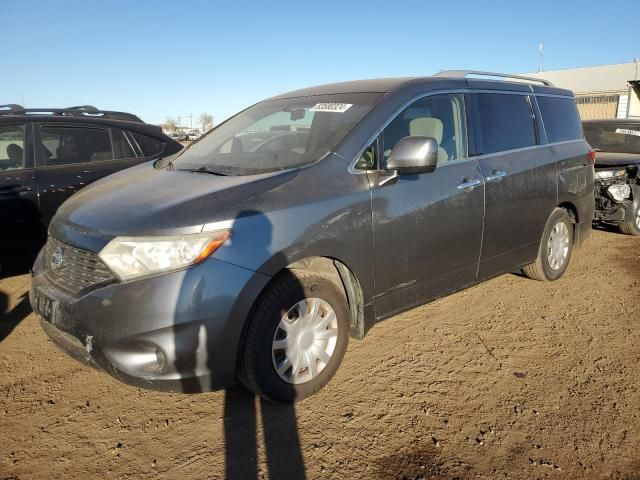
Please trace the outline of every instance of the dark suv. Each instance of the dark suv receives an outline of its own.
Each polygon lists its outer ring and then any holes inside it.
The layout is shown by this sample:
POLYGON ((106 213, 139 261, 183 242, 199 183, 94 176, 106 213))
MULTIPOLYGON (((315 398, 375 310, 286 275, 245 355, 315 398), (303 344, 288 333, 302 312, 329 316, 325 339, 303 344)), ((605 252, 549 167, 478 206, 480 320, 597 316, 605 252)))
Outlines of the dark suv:
POLYGON ((623 233, 636 236, 640 236, 640 120, 623 119, 617 120, 593 120, 583 122, 586 139, 597 152, 595 167, 596 186, 595 191, 596 210, 595 215, 596 222, 617 226, 623 233))
POLYGON ((564 275, 573 250, 590 234, 593 215, 593 164, 572 93, 550 85, 467 78, 467 72, 446 72, 434 77, 370 80, 326 85, 283 94, 254 105, 225 122, 177 155, 121 172, 87 188, 67 200, 51 223, 49 241, 35 263, 30 301, 49 337, 71 354, 101 368, 125 382, 150 388, 195 392, 220 388, 240 379, 249 389, 273 401, 289 401, 311 395, 325 384, 340 365, 349 337, 362 338, 375 322, 518 268, 533 279, 553 281, 564 275))
POLYGON ((2 231, 0 238, 0 271, 7 263, 31 256, 32 260, 45 241, 48 224, 59 206, 72 194, 90 183, 112 173, 149 160, 177 152, 183 147, 162 133, 159 127, 146 124, 135 115, 122 112, 101 111, 91 106, 73 107, 65 109, 25 109, 18 105, 0 105, 0 227, 2 231))

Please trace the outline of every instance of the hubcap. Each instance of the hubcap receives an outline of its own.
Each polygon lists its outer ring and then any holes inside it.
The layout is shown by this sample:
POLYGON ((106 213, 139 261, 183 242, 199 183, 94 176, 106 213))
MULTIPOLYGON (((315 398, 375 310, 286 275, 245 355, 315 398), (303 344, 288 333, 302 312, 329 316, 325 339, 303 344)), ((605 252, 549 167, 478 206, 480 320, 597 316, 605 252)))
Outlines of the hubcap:
POLYGON ((548 262, 551 269, 557 271, 563 267, 567 259, 569 251, 569 244, 570 240, 569 231, 566 224, 563 222, 558 222, 552 230, 549 237, 547 246, 548 262))
POLYGON ((316 377, 328 364, 335 350, 338 334, 338 324, 335 312, 329 303, 319 298, 307 298, 295 304, 281 319, 274 335, 272 346, 272 359, 274 368, 281 379, 292 384, 299 384, 307 382, 316 377))

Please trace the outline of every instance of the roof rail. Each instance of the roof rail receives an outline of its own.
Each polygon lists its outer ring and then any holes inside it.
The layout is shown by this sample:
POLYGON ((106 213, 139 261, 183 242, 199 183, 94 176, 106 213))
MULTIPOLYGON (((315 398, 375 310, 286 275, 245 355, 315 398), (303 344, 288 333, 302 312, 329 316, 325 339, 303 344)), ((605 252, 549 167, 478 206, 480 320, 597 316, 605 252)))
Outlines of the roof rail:
POLYGON ((146 123, 135 115, 130 113, 114 111, 102 110, 90 105, 75 106, 64 108, 32 108, 26 109, 20 105, 14 104, 9 104, 5 105, 0 105, 0 116, 5 115, 15 115, 36 114, 57 116, 55 115, 65 116, 86 117, 95 116, 101 118, 116 120, 123 120, 141 123, 146 123))
POLYGON ((490 77, 497 77, 501 78, 523 80, 531 82, 540 83, 546 86, 554 87, 553 83, 544 79, 513 74, 478 71, 470 70, 448 70, 439 72, 433 75, 435 77, 464 78, 468 77, 470 75, 490 77))
POLYGON ((7 104, 5 105, 0 105, 0 114, 5 113, 21 113, 25 111, 24 107, 20 105, 16 104, 7 104))

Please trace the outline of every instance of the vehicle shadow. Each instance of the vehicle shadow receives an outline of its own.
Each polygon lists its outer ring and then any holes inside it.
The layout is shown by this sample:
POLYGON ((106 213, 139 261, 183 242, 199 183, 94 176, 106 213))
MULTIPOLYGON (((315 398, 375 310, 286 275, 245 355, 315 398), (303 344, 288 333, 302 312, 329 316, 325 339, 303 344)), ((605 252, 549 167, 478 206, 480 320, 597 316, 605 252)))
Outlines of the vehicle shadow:
POLYGON ((26 258, 14 259, 7 261, 3 261, 0 267, 0 280, 10 277, 15 276, 21 275, 29 273, 33 264, 35 257, 24 257, 26 258))
MULTIPOLYGON (((281 478, 304 479, 306 475, 298 432, 296 413, 294 404, 281 405, 269 403, 237 383, 224 391, 224 421, 225 477, 231 479, 247 479, 263 477, 258 456, 259 450, 264 451, 269 479, 281 478), (262 429, 262 441, 263 449, 259 449, 259 438, 260 425, 262 429)), ((209 380, 201 376, 203 362, 206 358, 206 371, 213 373, 218 366, 213 362, 217 331, 204 319, 195 328, 192 321, 188 330, 176 324, 174 332, 175 352, 175 366, 180 375, 183 392, 199 392, 208 391, 209 380), (206 356, 202 351, 205 344, 206 356)), ((249 221, 251 226, 253 254, 261 258, 269 258, 273 227, 268 218, 261 212, 249 210, 239 214, 235 221, 249 221)), ((189 292, 188 288, 184 283, 180 295, 185 296, 192 305, 201 307, 207 302, 206 293, 208 287, 204 279, 199 279, 189 292)), ((277 320, 273 325, 273 330, 264 334, 270 338, 275 335, 277 320)), ((290 395, 294 399, 295 393, 293 387, 283 382, 285 388, 291 388, 290 395)), ((298 285, 299 290, 297 294, 304 298, 302 285, 298 285)), ((216 305, 207 305, 209 309, 216 305)))
POLYGON ((14 328, 25 318, 31 313, 31 308, 28 299, 27 293, 22 294, 13 308, 9 308, 9 297, 4 293, 0 291, 0 342, 10 335, 14 328))
POLYGON ((625 234, 621 232, 619 228, 615 225, 603 223, 593 223, 592 227, 593 229, 594 230, 606 232, 621 235, 625 235, 625 234))

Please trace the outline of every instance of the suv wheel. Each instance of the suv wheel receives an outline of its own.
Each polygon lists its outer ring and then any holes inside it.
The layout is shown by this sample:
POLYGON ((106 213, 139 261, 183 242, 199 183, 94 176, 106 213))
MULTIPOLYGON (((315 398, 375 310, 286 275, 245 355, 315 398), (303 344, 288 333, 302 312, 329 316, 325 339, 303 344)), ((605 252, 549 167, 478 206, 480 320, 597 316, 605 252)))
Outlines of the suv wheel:
POLYGON ((636 198, 632 205, 632 207, 629 212, 629 220, 619 225, 620 231, 625 234, 629 235, 640 236, 640 199, 636 198))
POLYGON ((289 272, 275 280, 260 299, 246 332, 240 353, 238 375, 242 383, 253 392, 270 401, 286 403, 305 398, 320 390, 334 375, 346 351, 349 332, 349 311, 346 299, 339 287, 322 276, 312 272, 289 272))
POLYGON ((555 208, 549 218, 546 225, 539 248, 538 255, 534 263, 524 267, 522 271, 529 278, 542 281, 554 281, 558 279, 563 275, 567 268, 570 260, 573 247, 573 225, 565 209, 555 208))

